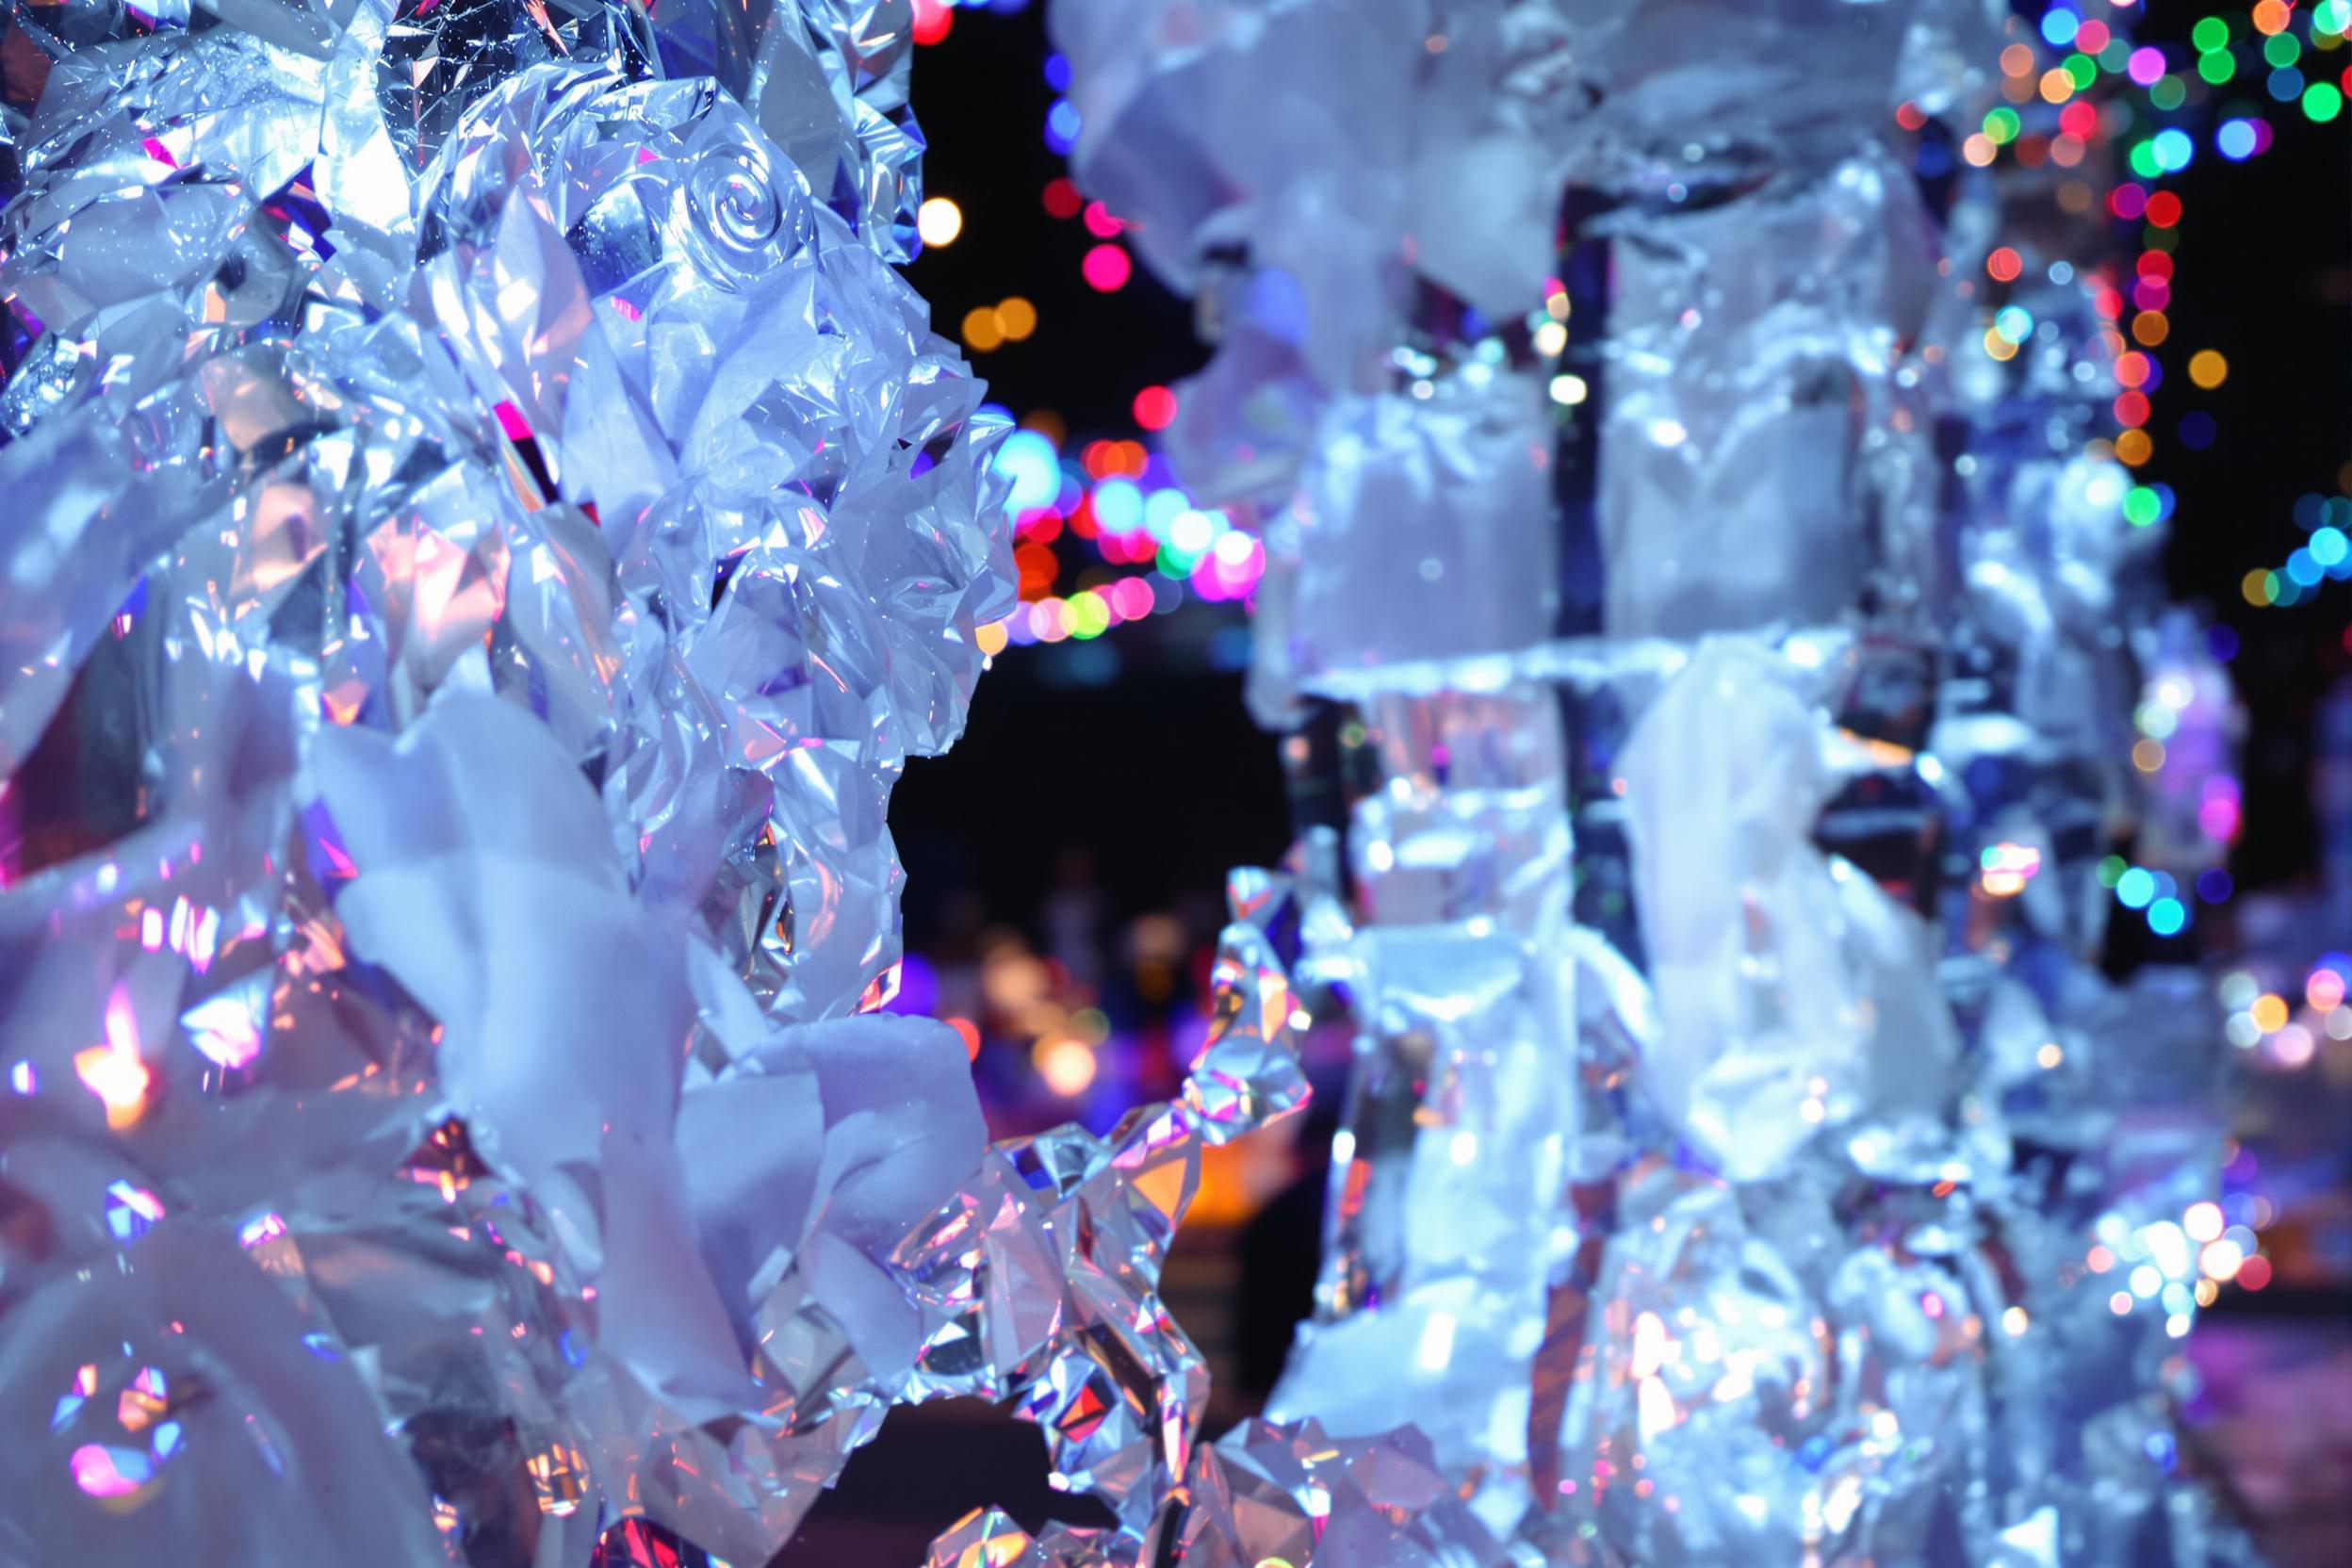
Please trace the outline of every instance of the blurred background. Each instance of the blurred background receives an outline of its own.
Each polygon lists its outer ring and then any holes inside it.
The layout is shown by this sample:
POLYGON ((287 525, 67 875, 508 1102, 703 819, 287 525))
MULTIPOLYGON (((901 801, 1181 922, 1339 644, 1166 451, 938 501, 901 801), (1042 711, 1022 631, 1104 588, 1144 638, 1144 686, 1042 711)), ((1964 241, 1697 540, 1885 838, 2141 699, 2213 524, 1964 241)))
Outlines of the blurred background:
MULTIPOLYGON (((2016 0, 2017 24, 2051 47, 1987 61, 2010 102, 2054 90, 2042 67, 2068 46, 2136 180, 2108 197, 2130 271, 2135 348, 2119 367, 2118 450, 2135 467, 2130 514, 2169 526, 2169 581, 2231 672, 2246 718, 2240 768, 2202 801, 2198 824, 2229 855, 2188 888, 2113 859, 2112 963, 2200 962, 2210 972, 2246 1071, 2224 1201, 2183 1220, 2206 1252, 2210 1302, 2186 1349, 2197 1373, 2196 1436, 2230 1480, 2263 1547, 2284 1566, 2352 1563, 2352 4, 2144 4, 2135 50, 2102 46, 2066 1, 2016 0)), ((1129 1106, 1171 1093, 1198 1045, 1226 869, 1279 859, 1291 837, 1273 739, 1250 724, 1240 695, 1261 549, 1219 514, 1194 508, 1153 449, 1176 408, 1171 385, 1203 362, 1189 313, 1134 260, 1121 221, 1070 184, 1065 156, 1080 127, 1037 0, 919 1, 915 100, 930 142, 917 286, 1021 427, 1002 462, 1014 478, 1022 599, 953 754, 910 764, 890 816, 908 876, 900 1010, 938 1015, 962 1033, 997 1136, 1076 1121, 1102 1132, 1129 1106)), ((1210 1156, 1201 1195, 1167 1271, 1167 1299, 1213 1365, 1212 1435, 1257 1409, 1311 1297, 1325 1160, 1347 1041, 1310 1041, 1316 1109, 1210 1156)), ((1048 1493, 1036 1432, 995 1412, 954 1405, 898 1412, 780 1560, 783 1565, 919 1560, 927 1539, 968 1509, 996 1500, 1033 1528, 1047 1515, 1088 1523, 1090 1504, 1048 1493)), ((2148 710, 2140 724, 2161 767, 2165 714, 2148 710)), ((1998 109, 1961 153, 2004 140, 1998 109)))

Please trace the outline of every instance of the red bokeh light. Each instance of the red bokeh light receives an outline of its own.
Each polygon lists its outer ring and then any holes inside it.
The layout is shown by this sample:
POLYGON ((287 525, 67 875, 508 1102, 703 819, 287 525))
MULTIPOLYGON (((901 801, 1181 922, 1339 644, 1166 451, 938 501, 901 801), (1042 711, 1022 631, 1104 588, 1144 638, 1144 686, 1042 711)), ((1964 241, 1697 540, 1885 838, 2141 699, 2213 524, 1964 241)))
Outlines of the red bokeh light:
POLYGON ((1034 600, 1044 596, 1051 592, 1059 570, 1058 562, 1052 550, 1044 545, 1025 541, 1015 547, 1014 555, 1019 580, 1019 594, 1023 600, 1034 600))
POLYGON ((1117 244, 1106 243, 1094 246, 1086 252, 1082 263, 1082 274, 1088 285, 1100 292, 1114 292, 1126 285, 1132 275, 1132 262, 1126 252, 1117 244))
POLYGON ((1155 432, 1165 430, 1173 420, 1178 411, 1178 401, 1174 394, 1163 384, 1145 387, 1133 400, 1133 414, 1137 424, 1143 429, 1155 432))

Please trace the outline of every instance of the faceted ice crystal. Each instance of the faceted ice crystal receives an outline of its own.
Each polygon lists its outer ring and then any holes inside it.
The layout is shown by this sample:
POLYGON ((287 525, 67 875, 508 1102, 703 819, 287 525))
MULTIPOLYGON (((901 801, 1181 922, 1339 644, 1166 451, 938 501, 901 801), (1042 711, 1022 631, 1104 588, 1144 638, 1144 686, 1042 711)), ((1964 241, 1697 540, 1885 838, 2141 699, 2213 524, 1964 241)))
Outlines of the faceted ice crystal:
POLYGON ((9 1411, 7 1540, 26 1555, 140 1563, 203 1540, 214 1557, 567 1565, 679 1540, 739 1563, 769 1557, 915 1371, 919 1317, 889 1272, 892 1249, 977 1168, 985 1140, 960 1043, 939 1024, 869 1014, 895 976, 900 874, 884 816, 904 759, 950 745, 1014 585, 981 388, 887 261, 906 255, 921 140, 906 107, 906 6, 780 3, 748 17, 601 0, 291 7, 240 3, 179 13, 11 6, 0 17, 0 1019, 1 1401, 9 1411))
POLYGON ((1201 1146, 1224 1142, 1294 1110, 1305 1102, 1285 973, 1266 933, 1289 913, 1290 880, 1246 868, 1228 886, 1233 921, 1223 933, 1215 978, 1212 1036, 1176 1102, 1133 1109, 1105 1138, 1070 1126, 993 1146, 973 1178, 900 1245, 892 1264, 923 1320, 909 1397, 972 1396, 1006 1401, 1043 1430, 1054 1487, 1099 1497, 1119 1521, 1110 1538, 1056 1527, 1034 1544, 999 1513, 973 1514, 933 1543, 931 1562, 1033 1562, 1046 1568, 1135 1562, 1146 1543, 1175 1530, 1187 1477, 1201 1461, 1197 1437, 1208 1392, 1208 1368, 1157 1292, 1168 1246, 1197 1193, 1201 1146))

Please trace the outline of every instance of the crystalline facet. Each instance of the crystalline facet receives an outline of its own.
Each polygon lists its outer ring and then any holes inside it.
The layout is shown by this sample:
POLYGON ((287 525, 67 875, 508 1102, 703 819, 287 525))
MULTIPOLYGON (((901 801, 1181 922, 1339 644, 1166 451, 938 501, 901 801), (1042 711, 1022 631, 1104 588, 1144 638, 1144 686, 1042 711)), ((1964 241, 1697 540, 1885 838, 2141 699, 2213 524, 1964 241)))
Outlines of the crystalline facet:
POLYGON ((0 1160, 8 1184, 0 1403, 37 1403, 53 1440, 9 1443, 10 1544, 127 1563, 195 1539, 239 1558, 571 1564, 678 1538, 738 1562, 769 1557, 914 1372, 919 1319, 886 1266, 902 1235, 972 1174, 985 1142, 959 1041, 931 1021, 862 1016, 896 965, 898 869, 883 819, 903 760, 951 744, 1013 580, 978 385, 883 258, 904 256, 921 142, 905 112, 905 6, 777 7, 757 83, 680 72, 677 18, 621 4, 307 7, 239 2, 203 14, 8 9, 0 212, 0 553, 8 583, 0 697, 0 1160))

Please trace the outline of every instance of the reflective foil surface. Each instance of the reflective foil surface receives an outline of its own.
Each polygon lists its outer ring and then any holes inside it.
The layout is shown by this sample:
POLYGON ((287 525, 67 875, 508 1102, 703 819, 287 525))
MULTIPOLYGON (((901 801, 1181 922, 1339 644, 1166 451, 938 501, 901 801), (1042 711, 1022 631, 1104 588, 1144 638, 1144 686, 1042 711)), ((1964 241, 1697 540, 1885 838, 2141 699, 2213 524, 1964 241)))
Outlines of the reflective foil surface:
POLYGON ((728 1561, 762 1562, 918 1371, 923 1319, 892 1273, 892 1250, 978 1170, 986 1139, 959 1040, 941 1024, 876 1013, 897 983, 899 871, 884 815, 903 760, 952 743, 984 662, 973 635, 1014 599, 982 388, 889 263, 907 256, 922 141, 906 110, 905 0, 758 6, 226 1, 190 12, 9 4, 0 14, 0 1558, 579 1565, 664 1530, 728 1561))

